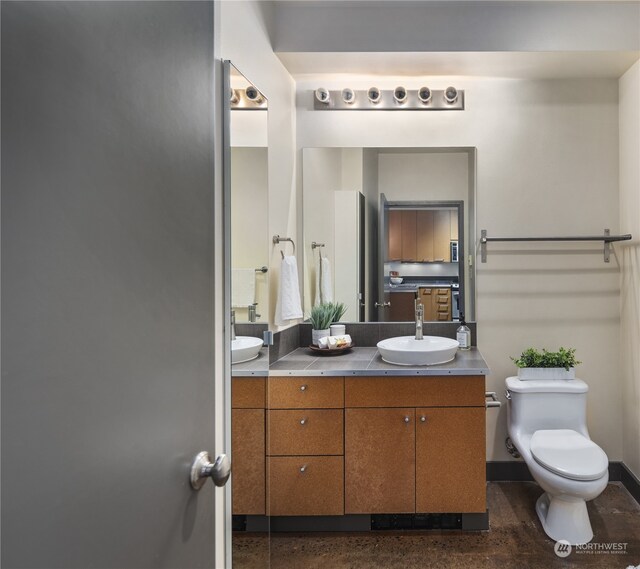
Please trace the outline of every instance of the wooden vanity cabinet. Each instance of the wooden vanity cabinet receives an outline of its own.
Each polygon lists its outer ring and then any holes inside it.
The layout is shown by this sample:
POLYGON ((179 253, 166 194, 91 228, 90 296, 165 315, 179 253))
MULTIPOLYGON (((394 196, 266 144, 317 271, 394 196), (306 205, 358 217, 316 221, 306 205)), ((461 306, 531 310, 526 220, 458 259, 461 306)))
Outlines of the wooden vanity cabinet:
POLYGON ((433 407, 416 409, 416 487, 415 503, 416 513, 448 513, 453 512, 480 513, 486 511, 486 488, 485 411, 484 407, 433 407))
POLYGON ((265 378, 232 378, 232 460, 233 464, 232 477, 232 514, 249 515, 262 515, 266 514, 265 499, 266 484, 265 473, 265 378))
POLYGON ((486 484, 484 376, 425 377, 396 377, 345 378, 345 513, 477 513, 486 511, 486 484))
POLYGON ((344 379, 340 377, 306 377, 269 377, 267 385, 267 515, 280 516, 290 516, 343 515, 344 509, 344 379))
POLYGON ((345 409, 345 514, 374 513, 415 513, 415 410, 411 408, 403 408, 355 409, 345 409))

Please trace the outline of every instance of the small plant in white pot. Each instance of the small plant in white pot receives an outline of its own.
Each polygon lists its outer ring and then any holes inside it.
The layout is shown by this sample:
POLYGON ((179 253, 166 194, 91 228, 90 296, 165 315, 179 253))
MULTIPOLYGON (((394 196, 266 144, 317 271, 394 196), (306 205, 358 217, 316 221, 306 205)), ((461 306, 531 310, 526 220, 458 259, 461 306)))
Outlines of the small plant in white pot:
POLYGON ((330 325, 339 321, 346 311, 346 306, 342 303, 336 303, 328 302, 317 305, 312 308, 309 320, 312 326, 312 344, 318 346, 320 338, 330 336, 330 325))
POLYGON ((566 349, 561 346, 557 352, 550 352, 545 349, 539 351, 534 348, 528 348, 524 350, 519 358, 511 358, 518 368, 518 376, 520 380, 549 379, 562 379, 567 380, 575 378, 575 366, 582 363, 575 358, 575 348, 566 349))

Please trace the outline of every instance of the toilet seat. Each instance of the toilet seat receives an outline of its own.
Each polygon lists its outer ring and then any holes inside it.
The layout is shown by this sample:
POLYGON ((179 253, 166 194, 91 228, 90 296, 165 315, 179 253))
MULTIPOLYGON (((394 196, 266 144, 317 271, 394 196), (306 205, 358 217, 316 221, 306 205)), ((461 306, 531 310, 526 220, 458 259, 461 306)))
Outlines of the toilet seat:
POLYGON ((575 431, 567 429, 558 429, 554 430, 538 430, 532 436, 530 443, 530 450, 536 462, 548 470, 563 477, 574 480, 581 480, 586 481, 600 479, 608 470, 608 458, 602 449, 592 441, 575 431))

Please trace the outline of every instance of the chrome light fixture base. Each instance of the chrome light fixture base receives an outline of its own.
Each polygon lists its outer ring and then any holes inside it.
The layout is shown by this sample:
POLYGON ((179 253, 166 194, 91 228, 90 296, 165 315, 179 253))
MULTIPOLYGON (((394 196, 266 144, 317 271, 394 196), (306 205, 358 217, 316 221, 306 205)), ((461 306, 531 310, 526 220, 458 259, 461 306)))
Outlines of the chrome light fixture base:
MULTIPOLYGON (((386 90, 374 88, 368 90, 352 90, 348 89, 328 91, 328 97, 323 101, 318 100, 318 90, 312 93, 314 101, 314 110, 400 110, 442 111, 465 110, 465 91, 450 87, 445 90, 430 90, 424 87, 420 89, 403 89, 406 93, 406 98, 399 100, 395 95, 399 88, 386 90), (344 102, 343 92, 349 90, 354 94, 353 102, 344 102), (451 101, 451 92, 448 100, 446 94, 452 88, 456 93, 455 100, 451 101), (426 89, 431 96, 427 97, 426 89)), ((323 96, 326 90, 322 88, 323 96)))

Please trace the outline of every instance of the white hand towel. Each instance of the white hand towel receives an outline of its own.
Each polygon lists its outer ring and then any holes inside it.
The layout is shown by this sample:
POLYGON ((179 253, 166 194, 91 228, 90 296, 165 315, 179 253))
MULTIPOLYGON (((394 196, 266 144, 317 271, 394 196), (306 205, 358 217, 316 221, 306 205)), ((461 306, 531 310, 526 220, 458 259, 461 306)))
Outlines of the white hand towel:
POLYGON ((277 297, 275 318, 276 324, 281 325, 289 323, 285 321, 301 318, 303 317, 300 295, 298 276, 297 262, 295 256, 285 256, 281 263, 279 293, 277 297))
POLYGON ((255 269, 232 269, 232 307, 236 308, 243 307, 245 308, 249 305, 255 303, 255 269))
POLYGON ((318 263, 316 264, 315 271, 315 285, 314 306, 318 306, 322 302, 321 291, 321 287, 322 261, 322 257, 320 254, 318 258, 318 263))
POLYGON ((333 291, 332 280, 331 265, 329 259, 323 256, 320 260, 320 292, 321 302, 333 302, 333 291))

